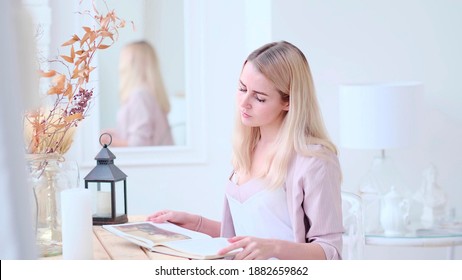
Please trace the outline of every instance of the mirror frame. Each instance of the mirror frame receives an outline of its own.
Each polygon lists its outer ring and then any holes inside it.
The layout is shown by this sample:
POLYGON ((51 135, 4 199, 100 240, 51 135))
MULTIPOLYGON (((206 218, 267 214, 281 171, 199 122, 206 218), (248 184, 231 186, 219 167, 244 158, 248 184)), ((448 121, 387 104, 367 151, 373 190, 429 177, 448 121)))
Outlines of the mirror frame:
MULTIPOLYGON (((195 164, 205 162, 206 157, 205 152, 205 136, 204 95, 204 30, 205 26, 204 17, 205 5, 203 0, 197 1, 184 1, 184 11, 185 75, 186 127, 186 144, 181 146, 124 147, 124 148, 108 147, 116 156, 116 166, 137 166, 171 164, 195 164)), ((100 134, 100 121, 99 98, 96 94, 88 117, 79 130, 78 141, 78 158, 82 167, 90 167, 95 165, 94 158, 101 148, 98 142, 100 134)), ((94 82, 95 93, 99 90, 98 82, 94 82)), ((100 78, 95 75, 96 81, 100 78)))

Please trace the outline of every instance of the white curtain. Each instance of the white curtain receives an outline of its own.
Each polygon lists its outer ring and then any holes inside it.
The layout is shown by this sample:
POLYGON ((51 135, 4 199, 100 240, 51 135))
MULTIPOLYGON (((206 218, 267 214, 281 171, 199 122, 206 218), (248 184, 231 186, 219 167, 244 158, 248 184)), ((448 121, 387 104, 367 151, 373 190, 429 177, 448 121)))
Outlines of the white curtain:
POLYGON ((34 238, 31 191, 26 182, 26 176, 22 134, 22 110, 25 103, 29 103, 30 99, 24 97, 36 92, 36 84, 33 77, 34 69, 34 40, 31 21, 23 9, 20 1, 14 0, 1 0, 0 5, 0 36, 1 40, 0 49, 0 161, 0 259, 33 259, 37 257, 34 238))

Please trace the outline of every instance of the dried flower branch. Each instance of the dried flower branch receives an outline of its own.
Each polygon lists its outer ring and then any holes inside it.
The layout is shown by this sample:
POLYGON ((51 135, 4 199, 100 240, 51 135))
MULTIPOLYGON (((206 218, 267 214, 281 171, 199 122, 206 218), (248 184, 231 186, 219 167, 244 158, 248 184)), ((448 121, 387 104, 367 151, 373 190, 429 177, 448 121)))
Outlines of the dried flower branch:
POLYGON ((41 79, 51 79, 51 85, 47 92, 48 96, 54 97, 53 105, 48 108, 41 108, 25 113, 25 120, 26 153, 42 153, 46 154, 53 153, 63 154, 70 148, 75 128, 86 116, 93 94, 93 89, 88 89, 87 84, 90 80, 90 76, 94 68, 91 63, 97 51, 108 48, 117 41, 119 28, 125 27, 125 21, 117 16, 114 10, 109 11, 106 4, 107 13, 101 14, 96 7, 93 0, 93 11, 85 11, 80 14, 91 16, 95 22, 95 27, 83 26, 83 35, 79 36, 75 34, 61 46, 67 48, 66 55, 60 55, 58 59, 47 61, 53 64, 58 63, 63 65, 68 69, 66 74, 53 69, 47 71, 40 69, 39 72, 41 79))

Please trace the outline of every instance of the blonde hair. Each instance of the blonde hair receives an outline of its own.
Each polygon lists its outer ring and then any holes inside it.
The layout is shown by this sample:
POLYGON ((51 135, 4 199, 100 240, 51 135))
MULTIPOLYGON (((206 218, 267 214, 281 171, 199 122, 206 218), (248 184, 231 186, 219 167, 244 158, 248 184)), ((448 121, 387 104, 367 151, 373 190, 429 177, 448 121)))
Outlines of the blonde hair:
POLYGON ((122 103, 126 102, 131 92, 138 87, 145 86, 152 92, 163 111, 167 114, 170 110, 170 104, 168 99, 159 66, 159 62, 154 48, 147 41, 141 41, 127 44, 122 50, 120 58, 120 66, 119 70, 120 74, 120 98, 122 103))
MULTIPOLYGON (((337 155, 337 150, 334 144, 329 140, 316 97, 314 85, 308 62, 303 53, 296 46, 284 41, 268 43, 250 54, 244 63, 251 62, 258 70, 262 74, 274 84, 283 101, 289 101, 289 110, 285 115, 273 150, 268 155, 267 164, 257 177, 264 177, 270 188, 280 187, 284 183, 287 173, 288 165, 295 154, 306 156, 316 156, 329 158, 326 153, 326 149, 310 149, 309 144, 319 144, 337 155)), ((238 114, 236 114, 235 129, 233 139, 233 157, 232 161, 235 172, 239 174, 249 174, 251 169, 251 157, 254 149, 260 138, 260 132, 259 127, 249 127, 243 125, 238 114)))

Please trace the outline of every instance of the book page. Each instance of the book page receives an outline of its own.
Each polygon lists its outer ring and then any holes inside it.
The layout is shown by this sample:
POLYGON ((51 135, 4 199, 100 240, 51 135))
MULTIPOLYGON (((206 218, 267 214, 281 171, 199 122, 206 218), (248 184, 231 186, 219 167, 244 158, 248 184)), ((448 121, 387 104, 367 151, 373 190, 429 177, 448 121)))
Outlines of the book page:
POLYGON ((152 250, 157 252, 190 258, 195 259, 214 259, 221 258, 234 255, 242 249, 238 249, 233 251, 225 255, 217 255, 218 251, 230 245, 226 238, 219 237, 221 238, 194 239, 181 240, 165 242, 161 244, 155 245, 152 250))
POLYGON ((112 225, 105 225, 102 227, 117 235, 127 239, 139 245, 150 248, 156 244, 169 241, 189 239, 206 238, 210 239, 210 236, 197 232, 185 229, 170 223, 164 223, 158 224, 150 222, 137 222, 135 223, 131 223, 112 225))

